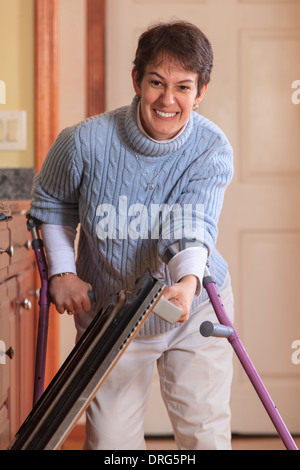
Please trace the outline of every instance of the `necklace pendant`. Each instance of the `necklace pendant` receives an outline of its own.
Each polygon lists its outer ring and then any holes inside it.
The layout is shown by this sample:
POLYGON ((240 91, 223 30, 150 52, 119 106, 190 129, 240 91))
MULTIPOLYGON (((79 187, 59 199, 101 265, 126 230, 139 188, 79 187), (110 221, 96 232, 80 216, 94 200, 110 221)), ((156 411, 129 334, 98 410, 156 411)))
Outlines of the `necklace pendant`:
POLYGON ((154 187, 153 183, 150 183, 149 186, 149 190, 153 190, 154 187))

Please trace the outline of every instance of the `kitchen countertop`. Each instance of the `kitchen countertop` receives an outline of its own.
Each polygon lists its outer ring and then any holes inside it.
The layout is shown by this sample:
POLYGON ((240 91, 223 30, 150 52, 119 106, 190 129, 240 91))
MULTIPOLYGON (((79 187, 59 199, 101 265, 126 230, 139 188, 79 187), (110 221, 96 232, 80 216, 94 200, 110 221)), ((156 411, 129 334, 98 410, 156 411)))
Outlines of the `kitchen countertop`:
POLYGON ((24 169, 4 169, 0 168, 0 200, 14 201, 21 200, 31 200, 31 191, 35 172, 34 168, 24 169))

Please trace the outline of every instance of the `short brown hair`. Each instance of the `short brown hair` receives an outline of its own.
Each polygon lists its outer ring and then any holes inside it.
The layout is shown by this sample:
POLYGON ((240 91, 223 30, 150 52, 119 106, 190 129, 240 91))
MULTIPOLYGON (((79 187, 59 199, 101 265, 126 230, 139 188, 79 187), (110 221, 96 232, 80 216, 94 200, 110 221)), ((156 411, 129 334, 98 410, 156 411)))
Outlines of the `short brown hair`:
POLYGON ((182 21, 176 21, 168 23, 160 23, 147 29, 139 38, 138 45, 134 61, 134 69, 137 73, 136 82, 140 84, 144 75, 146 65, 154 61, 160 56, 167 56, 180 64, 186 70, 198 73, 198 96, 203 87, 209 83, 211 71, 213 66, 213 52, 210 42, 201 30, 193 24, 182 21))

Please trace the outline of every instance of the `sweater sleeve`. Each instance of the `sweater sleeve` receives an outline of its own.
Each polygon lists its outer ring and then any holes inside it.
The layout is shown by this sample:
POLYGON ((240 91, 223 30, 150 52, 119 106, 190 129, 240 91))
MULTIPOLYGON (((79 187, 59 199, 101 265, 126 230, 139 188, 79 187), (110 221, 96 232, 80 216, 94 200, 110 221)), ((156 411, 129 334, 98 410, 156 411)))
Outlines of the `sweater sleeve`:
POLYGON ((167 263, 165 253, 166 249, 169 245, 182 238, 195 239, 206 248, 208 255, 214 250, 218 233, 218 222, 223 204, 225 191, 231 180, 233 175, 233 160, 232 149, 224 135, 219 135, 214 140, 212 144, 203 154, 196 158, 179 179, 172 194, 175 194, 175 198, 170 197, 169 204, 172 208, 176 207, 180 207, 180 217, 176 217, 176 212, 170 225, 170 217, 162 228, 162 236, 159 241, 159 253, 162 260, 167 263))
POLYGON ((82 168, 80 168, 80 159, 78 155, 75 143, 74 135, 75 127, 65 129, 61 132, 50 149, 43 164, 40 172, 35 176, 32 191, 31 215, 43 222, 58 225, 67 225, 75 227, 79 224, 78 205, 80 184, 82 168))

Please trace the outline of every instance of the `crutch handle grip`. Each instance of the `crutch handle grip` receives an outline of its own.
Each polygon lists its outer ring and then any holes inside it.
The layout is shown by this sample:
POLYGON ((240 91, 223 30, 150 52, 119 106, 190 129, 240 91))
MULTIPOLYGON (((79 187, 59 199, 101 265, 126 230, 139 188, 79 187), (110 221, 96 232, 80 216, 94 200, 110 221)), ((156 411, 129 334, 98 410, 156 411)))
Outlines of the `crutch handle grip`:
POLYGON ((92 291, 88 291, 88 296, 91 302, 96 302, 97 298, 97 292, 94 290, 90 290, 92 291))
MULTIPOLYGON (((96 302, 97 298, 97 294, 95 290, 91 290, 90 292, 89 290, 87 294, 91 302, 96 302)), ((70 316, 75 314, 75 311, 70 311, 66 310, 68 314, 69 316, 70 314, 70 316)))
POLYGON ((213 323, 209 321, 206 321, 201 324, 200 328, 200 332, 202 336, 207 337, 213 336, 214 337, 220 337, 229 338, 234 332, 233 328, 229 327, 229 326, 213 323))

